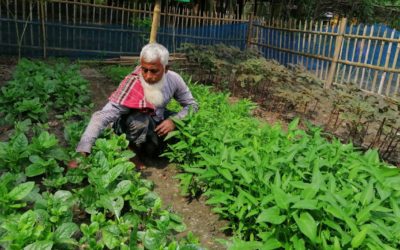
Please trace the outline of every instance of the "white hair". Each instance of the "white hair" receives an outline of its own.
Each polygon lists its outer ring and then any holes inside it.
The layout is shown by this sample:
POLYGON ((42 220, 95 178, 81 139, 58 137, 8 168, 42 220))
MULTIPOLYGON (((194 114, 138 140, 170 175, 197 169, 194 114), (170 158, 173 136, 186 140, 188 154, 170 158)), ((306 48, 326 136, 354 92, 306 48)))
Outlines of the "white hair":
POLYGON ((167 49, 162 45, 154 42, 155 43, 150 43, 144 46, 141 51, 140 55, 140 59, 142 59, 146 62, 154 62, 158 60, 160 60, 161 63, 164 67, 167 66, 169 58, 169 53, 167 49))

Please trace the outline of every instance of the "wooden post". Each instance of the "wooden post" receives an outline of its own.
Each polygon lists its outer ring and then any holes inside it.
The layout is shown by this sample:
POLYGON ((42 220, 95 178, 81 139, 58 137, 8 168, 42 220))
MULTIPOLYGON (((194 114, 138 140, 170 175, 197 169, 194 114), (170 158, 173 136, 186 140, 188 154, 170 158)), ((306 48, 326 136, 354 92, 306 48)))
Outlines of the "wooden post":
POLYGON ((345 32, 345 30, 347 22, 347 18, 342 18, 340 23, 339 32, 337 38, 336 38, 334 55, 333 57, 331 66, 330 66, 328 75, 327 80, 324 87, 328 89, 330 88, 333 82, 334 75, 336 70, 337 63, 340 55, 343 39, 343 35, 345 32))
POLYGON ((41 15, 40 16, 41 22, 42 34, 42 38, 43 54, 43 58, 47 58, 46 43, 46 37, 45 20, 45 13, 44 6, 45 2, 43 0, 41 1, 40 2, 40 11, 41 15))
POLYGON ((254 19, 253 13, 250 15, 249 24, 247 35, 246 44, 246 48, 250 48, 252 40, 253 26, 253 17, 254 19))
POLYGON ((160 14, 161 10, 160 5, 161 5, 160 0, 156 0, 153 14, 152 27, 151 26, 150 40, 149 42, 151 43, 156 42, 157 32, 159 26, 160 18, 160 14))

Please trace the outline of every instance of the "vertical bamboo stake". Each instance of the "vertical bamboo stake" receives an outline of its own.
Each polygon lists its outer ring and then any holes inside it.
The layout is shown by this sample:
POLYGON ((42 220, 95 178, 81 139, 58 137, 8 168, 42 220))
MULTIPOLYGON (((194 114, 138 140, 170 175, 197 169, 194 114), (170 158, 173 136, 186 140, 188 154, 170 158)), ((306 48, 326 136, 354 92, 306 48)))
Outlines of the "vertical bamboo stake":
MULTIPOLYGON (((380 66, 382 62, 382 57, 385 44, 385 42, 383 41, 381 41, 381 46, 380 46, 378 58, 377 65, 380 66)), ((372 87, 371 91, 375 92, 376 90, 376 84, 378 80, 378 70, 375 70, 375 72, 373 80, 372 87)), ((385 30, 383 36, 384 37, 386 37, 387 33, 387 30, 385 30)))
MULTIPOLYGON (((322 53, 321 48, 322 41, 323 21, 320 21, 319 26, 318 44, 317 50, 317 54, 320 55, 322 53)), ((319 72, 323 72, 321 71, 323 70, 319 71, 321 69, 319 68, 323 66, 323 60, 317 59, 316 72, 316 76, 320 78, 321 79, 319 72)))
MULTIPOLYGON (((379 40, 374 40, 374 46, 372 52, 371 63, 373 63, 376 52, 378 46, 379 40)), ((372 69, 368 69, 368 73, 367 80, 366 88, 368 87, 367 84, 368 84, 371 77, 371 74, 373 74, 372 69)), ((380 25, 377 32, 377 37, 381 36, 380 35, 380 31, 381 32, 382 25, 380 25)), ((371 87, 373 83, 373 79, 371 82, 371 87)), ((378 59, 377 63, 379 61, 378 59)))
MULTIPOLYGON (((8 37, 8 44, 11 44, 11 37, 10 26, 10 22, 7 22, 7 28, 8 34, 10 34, 8 37)), ((10 17, 10 14, 8 10, 9 2, 9 0, 6 0, 6 4, 7 8, 6 6, 7 12, 6 10, 7 16, 8 21, 10 17)))
POLYGON ((156 42, 157 32, 158 27, 160 22, 160 10, 161 12, 160 4, 161 6, 160 0, 156 0, 155 3, 153 17, 151 30, 150 37, 150 43, 156 42))
POLYGON ((253 17, 254 19, 253 12, 250 16, 248 23, 248 29, 246 43, 246 47, 247 49, 250 48, 252 40, 253 28, 253 17))
POLYGON ((343 35, 345 31, 347 20, 347 18, 342 18, 340 22, 340 27, 337 38, 336 38, 334 55, 332 59, 332 61, 331 65, 329 69, 328 77, 324 87, 328 89, 332 87, 331 86, 333 82, 334 74, 336 70, 337 63, 340 55, 340 51, 342 46, 343 40, 343 35))
POLYGON ((76 27, 75 29, 76 25, 76 5, 75 0, 74 0, 73 7, 73 27, 74 25, 72 36, 72 42, 73 48, 76 48, 76 44, 75 46, 76 40, 76 27))
MULTIPOLYGON (((23 33, 24 34, 26 28, 24 27, 27 27, 28 23, 28 21, 26 15, 26 11, 25 0, 23 0, 22 3, 22 18, 24 22, 24 26, 23 31, 24 29, 23 33)), ((22 38, 21 45, 23 44, 26 44, 26 37, 23 35, 22 34, 21 40, 22 38)), ((1 39, 1 35, 0 37, 0 41, 2 41, 1 39)))
MULTIPOLYGON (((308 31, 312 31, 313 27, 313 20, 310 20, 310 24, 307 31, 308 35, 307 44, 306 54, 307 54, 311 54, 311 40, 312 34, 308 31)), ((306 68, 308 72, 309 70, 309 63, 311 60, 311 58, 307 55, 306 58, 306 68)))
MULTIPOLYGON (((79 31, 79 49, 82 49, 82 28, 80 28, 79 31)), ((82 18, 83 20, 82 16, 83 14, 82 11, 83 13, 82 5, 80 5, 79 20, 79 25, 82 26, 82 18)))
MULTIPOLYGON (((361 41, 361 43, 359 53, 357 59, 357 63, 359 63, 361 62, 364 49, 365 43, 365 38, 363 38, 361 41)), ((354 79, 356 84, 358 80, 358 78, 360 67, 357 67, 354 79)), ((364 37, 366 36, 367 26, 366 24, 364 27, 363 33, 363 37, 364 37)), ((361 81, 359 84, 359 85, 361 89, 361 81)))
MULTIPOLYGON (((386 56, 386 58, 384 66, 385 70, 388 69, 390 58, 392 46, 392 42, 389 42, 387 51, 386 56)), ((381 77, 380 83, 379 85, 378 94, 382 94, 383 87, 386 77, 387 72, 385 71, 384 71, 382 76, 381 77)), ((395 31, 397 30, 393 29, 390 38, 393 39, 394 39, 395 31)), ((386 93, 387 91, 388 93, 388 89, 391 84, 390 81, 387 85, 386 93)))
MULTIPOLYGON (((300 19, 299 24, 298 29, 296 25, 296 30, 298 30, 297 34, 296 32, 297 48, 297 52, 300 52, 301 34, 300 36, 301 33, 300 32, 302 24, 301 25, 301 21, 300 19)), ((299 54, 297 54, 296 59, 296 64, 299 65, 300 58, 299 54)))
MULTIPOLYGON (((302 52, 304 53, 305 51, 306 34, 306 33, 305 31, 303 34, 302 52)), ((307 31, 307 21, 304 21, 304 25, 303 30, 306 31, 307 31)), ((302 64, 305 68, 305 60, 304 56, 300 56, 302 57, 302 64)))
MULTIPOLYGON (((400 36, 397 43, 397 47, 394 58, 392 65, 392 69, 395 69, 397 64, 400 50, 400 36)), ((391 86, 392 85, 393 77, 395 73, 390 73, 389 79, 388 82, 388 86, 391 86)), ((386 95, 389 96, 389 94, 390 88, 388 87, 386 89, 386 95)), ((400 77, 400 75, 398 72, 397 75, 398 81, 400 77)), ((393 93, 395 94, 398 92, 396 91, 393 93)))
MULTIPOLYGON (((312 41, 312 45, 313 45, 311 50, 311 54, 314 55, 318 55, 318 53, 316 53, 316 45, 317 35, 318 34, 314 33, 312 41)), ((312 56, 310 60, 311 64, 311 68, 313 69, 313 74, 316 75, 314 68, 317 68, 318 64, 318 60, 316 58, 312 58, 312 56)), ((319 23, 318 20, 315 24, 314 22, 314 29, 311 30, 314 30, 316 32, 318 32, 319 23)))
POLYGON ((31 45, 36 45, 34 44, 33 31, 33 26, 32 22, 33 18, 33 5, 32 1, 29 1, 29 13, 30 19, 29 17, 30 21, 30 31, 31 45))
MULTIPOLYGON (((271 31, 270 23, 271 19, 268 19, 267 30, 266 44, 269 45, 270 45, 270 37, 271 35, 270 32, 271 34, 270 29, 271 31)), ((267 47, 267 58, 270 59, 271 57, 271 48, 267 47)))
MULTIPOLYGON (((125 9, 125 2, 123 2, 122 9, 123 7, 122 11, 121 22, 121 30, 123 30, 124 26, 125 9)), ((123 46, 123 33, 125 32, 120 32, 119 50, 120 52, 124 51, 122 50, 123 46)))
POLYGON ((45 1, 41 0, 40 3, 41 20, 42 34, 42 40, 43 54, 43 58, 47 58, 46 43, 46 37, 45 20, 44 6, 44 2, 45 1))
MULTIPOLYGON (((332 47, 333 40, 333 37, 335 36, 331 35, 330 36, 328 51, 328 55, 326 56, 331 57, 333 45, 332 47)), ((325 75, 325 79, 329 78, 328 77, 328 73, 330 66, 331 64, 332 66, 332 62, 331 60, 329 64, 328 62, 328 67, 326 67, 325 75)), ((331 28, 331 29, 333 33, 336 28, 336 24, 333 24, 331 28)), ((338 28, 339 30, 339 27, 338 28)), ((332 56, 333 58, 333 55, 332 56)))
POLYGON ((277 29, 275 29, 276 35, 276 46, 278 49, 276 50, 277 54, 277 60, 281 65, 282 63, 282 51, 280 49, 282 46, 282 19, 278 20, 277 19, 276 25, 277 29))
MULTIPOLYGON (((369 56, 370 46, 371 48, 371 43, 372 39, 368 39, 368 43, 366 53, 364 59, 364 64, 366 64, 368 60, 369 56)), ((363 84, 365 72, 366 69, 364 68, 363 67, 362 71, 360 83, 360 88, 364 87, 362 86, 363 84)), ((371 37, 373 37, 374 27, 375 26, 371 26, 370 32, 369 35, 371 37)), ((366 85, 365 87, 367 87, 368 79, 366 85)))
POLYGON ((397 81, 395 89, 394 96, 397 96, 399 94, 398 90, 399 92, 400 79, 400 75, 398 72, 397 75, 397 81))
MULTIPOLYGON (((327 39, 328 35, 322 33, 320 43, 321 53, 323 56, 327 56, 326 53, 327 39), (322 41, 323 38, 323 43, 322 41)), ((319 78, 323 80, 325 79, 324 76, 325 67, 328 63, 327 61, 323 60, 321 62, 321 68, 319 78)), ((325 23, 321 22, 322 26, 322 28, 321 32, 324 31, 324 24, 325 23)), ((329 23, 327 20, 326 25, 326 27, 329 27, 329 23)), ((326 32, 328 32, 328 29, 326 29, 326 32)))
MULTIPOLYGON (((346 47, 344 56, 344 60, 347 62, 349 58, 349 52, 350 42, 351 38, 343 38, 343 48, 346 47)), ((337 77, 339 77, 339 75, 341 72, 340 83, 343 84, 347 68, 347 64, 345 62, 340 70, 338 67, 338 71, 337 77)), ((349 33, 352 34, 353 26, 353 22, 350 26, 349 33)))
MULTIPOLYGON (((357 47, 358 40, 356 37, 355 40, 351 60, 352 62, 356 61, 354 60, 355 54, 357 47)), ((347 82, 351 82, 351 75, 353 70, 353 66, 351 65, 350 64, 349 71, 347 79, 347 82)), ((359 34, 360 28, 361 25, 358 25, 356 32, 357 36, 359 34)))

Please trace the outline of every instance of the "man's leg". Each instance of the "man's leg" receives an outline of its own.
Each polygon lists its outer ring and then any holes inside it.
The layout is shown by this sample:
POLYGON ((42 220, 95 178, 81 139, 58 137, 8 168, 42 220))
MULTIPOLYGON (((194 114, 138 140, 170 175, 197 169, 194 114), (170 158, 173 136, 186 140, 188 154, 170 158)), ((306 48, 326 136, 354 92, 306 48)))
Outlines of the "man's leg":
POLYGON ((136 149, 135 151, 141 156, 157 156, 159 153, 159 147, 161 140, 154 131, 156 124, 154 120, 150 115, 136 111, 132 111, 131 113, 123 116, 114 124, 114 129, 117 134, 125 133, 126 137, 129 141, 131 146, 136 149))

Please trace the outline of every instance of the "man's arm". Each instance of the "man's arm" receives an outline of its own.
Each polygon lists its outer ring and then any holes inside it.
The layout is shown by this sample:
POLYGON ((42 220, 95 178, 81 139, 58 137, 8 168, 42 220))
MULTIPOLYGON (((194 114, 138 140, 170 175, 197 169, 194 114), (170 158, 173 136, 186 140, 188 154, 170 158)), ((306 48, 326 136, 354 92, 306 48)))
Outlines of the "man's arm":
POLYGON ((86 154, 91 152, 91 149, 98 136, 99 136, 103 129, 107 127, 111 123, 116 121, 121 115, 129 112, 129 108, 123 106, 112 102, 108 102, 103 108, 103 109, 94 113, 93 114, 89 123, 84 132, 76 149, 77 152, 85 153, 86 154))
POLYGON ((176 80, 175 78, 177 88, 174 94, 174 98, 179 102, 182 107, 182 109, 176 114, 172 116, 173 118, 180 119, 184 118, 188 113, 191 108, 193 112, 197 112, 198 108, 198 105, 192 94, 190 90, 182 78, 182 77, 177 74, 176 75, 176 80))
MULTIPOLYGON (((174 72, 170 72, 175 89, 173 96, 180 104, 182 107, 182 109, 170 118, 181 119, 188 115, 190 108, 196 113, 198 109, 198 105, 188 87, 184 81, 181 76, 174 72)), ((160 123, 156 128, 155 131, 159 136, 164 136, 175 129, 175 123, 169 118, 160 123)))

